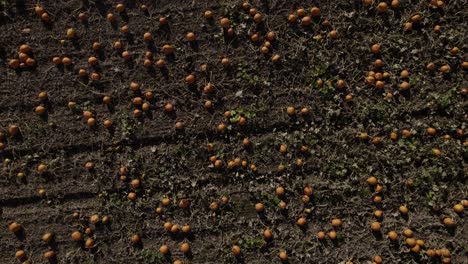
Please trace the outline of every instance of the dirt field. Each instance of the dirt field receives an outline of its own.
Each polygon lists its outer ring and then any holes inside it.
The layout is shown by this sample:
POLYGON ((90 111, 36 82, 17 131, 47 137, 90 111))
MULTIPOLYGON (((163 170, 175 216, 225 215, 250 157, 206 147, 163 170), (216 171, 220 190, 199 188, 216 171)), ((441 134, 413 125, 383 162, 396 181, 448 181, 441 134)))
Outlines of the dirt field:
POLYGON ((148 1, 67 0, 55 1, 4 0, 0 2, 0 201, 0 263, 179 263, 317 263, 381 263, 416 263, 468 263, 468 225, 462 209, 468 206, 466 121, 468 88, 467 2, 462 0, 439 1, 440 8, 422 0, 378 1, 366 6, 362 0, 321 1, 251 1, 248 7, 241 1, 172 0, 148 1), (79 231, 83 237, 71 240, 74 231, 79 231), (43 242, 44 233, 52 233, 52 239, 43 242), (184 242, 191 246, 185 254, 181 248, 184 242), (203 16, 206 10, 212 10, 212 19, 203 16), (126 9, 119 14, 118 3, 123 3, 126 9), (189 31, 195 34, 196 40, 190 41, 189 31), (390 231, 399 234, 392 242, 390 231), (165 254, 162 245, 167 245, 169 253, 165 254), (411 229, 412 238, 403 230, 411 229), (112 12, 113 23, 106 17, 112 12))

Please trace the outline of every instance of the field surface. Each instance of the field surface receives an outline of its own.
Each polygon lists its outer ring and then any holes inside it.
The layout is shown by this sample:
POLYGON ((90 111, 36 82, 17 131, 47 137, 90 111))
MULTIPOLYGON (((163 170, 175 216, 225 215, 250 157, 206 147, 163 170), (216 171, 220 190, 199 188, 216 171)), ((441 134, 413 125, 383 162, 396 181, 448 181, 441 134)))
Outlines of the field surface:
POLYGON ((298 1, 274 0, 230 1, 187 0, 129 1, 89 0, 2 0, 0 8, 0 263, 376 263, 468 263, 467 185, 468 5, 464 0, 427 1, 423 0, 380 0, 298 1))

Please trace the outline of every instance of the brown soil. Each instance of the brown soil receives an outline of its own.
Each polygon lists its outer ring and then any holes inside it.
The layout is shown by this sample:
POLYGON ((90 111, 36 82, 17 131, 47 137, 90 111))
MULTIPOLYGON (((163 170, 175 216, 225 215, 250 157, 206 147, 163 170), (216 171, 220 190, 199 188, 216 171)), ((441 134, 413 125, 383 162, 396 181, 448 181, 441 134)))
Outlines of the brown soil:
POLYGON ((357 1, 250 1, 265 19, 257 25, 239 1, 124 1, 127 10, 121 15, 115 11, 116 1, 91 0, 31 1, 0 1, 0 132, 5 132, 5 149, 0 151, 0 203, 2 211, 0 218, 0 263, 22 263, 15 259, 15 252, 22 248, 33 263, 47 263, 43 253, 53 249, 57 254, 55 263, 171 263, 178 258, 186 263, 280 263, 278 252, 285 249, 291 263, 370 263, 375 255, 381 255, 384 263, 438 263, 443 259, 426 256, 427 249, 450 249, 452 263, 468 263, 468 228, 465 215, 454 213, 453 206, 468 197, 466 131, 467 107, 467 72, 461 65, 467 58, 467 11, 462 0, 448 1, 444 8, 429 8, 428 1, 402 0, 399 7, 382 14, 376 12, 376 3, 367 8, 357 1), (131 81, 141 84, 141 91, 154 91, 151 109, 138 118, 134 117, 132 99, 143 94, 129 90, 131 81), (320 7, 321 13, 308 28, 288 23, 286 17, 302 6, 308 14, 313 5, 320 7), (37 65, 13 70, 8 65, 10 60, 18 57, 18 46, 28 44, 37 65), (91 227, 96 245, 90 250, 71 240, 71 233, 77 230, 83 232, 91 227), (412 228, 416 238, 426 242, 419 253, 412 253, 401 236, 405 228, 412 228), (330 220, 341 217, 344 225, 337 229, 338 239, 321 242, 316 237, 317 232, 332 230, 330 220), (370 70, 390 73, 382 89, 367 85, 364 80, 370 70), (167 221, 192 227, 191 235, 169 234, 162 226, 167 221), (152 62, 162 58, 168 63, 165 69, 142 66, 147 50, 154 52, 152 62), (268 31, 276 31, 278 38, 271 42, 271 53, 264 55, 259 51, 268 31), (370 227, 375 209, 383 210, 382 232, 372 232, 370 227), (400 71, 409 70, 411 89, 399 92, 400 71), (37 1, 51 17, 53 23, 43 23, 33 10, 37 1), (230 38, 218 23, 222 17, 229 17, 236 36, 230 38), (289 117, 286 113, 287 106, 310 109, 310 115, 289 117), (84 110, 94 111, 98 126, 88 127, 82 114, 84 110), (77 75, 80 68, 102 74, 98 82, 77 75), (376 176, 384 190, 379 194, 365 182, 370 175, 376 176), (90 224, 89 217, 94 214, 111 217, 108 224, 90 224), (307 184, 315 189, 309 203, 303 204, 300 199, 307 184), (416 13, 423 18, 413 24, 412 32, 403 32, 403 26, 416 13), (57 56, 71 58, 71 66, 55 66, 51 59, 57 56), (159 216, 155 211, 164 196, 173 202, 159 216), (23 234, 12 234, 7 227, 11 222, 22 223, 23 234), (358 137, 360 131, 383 140, 377 145, 358 137), (171 43, 175 48, 174 56, 164 57, 160 47, 171 43), (247 161, 247 167, 228 168, 228 162, 237 158, 247 161), (399 243, 390 243, 385 234, 393 229, 399 234, 399 243), (40 239, 45 232, 55 233, 55 243, 47 244, 40 239), (212 154, 223 161, 222 169, 215 169, 209 159, 212 154), (184 255, 179 248, 182 241, 189 241, 192 253, 184 255), (457 228, 446 228, 442 221, 446 217, 454 218, 457 228), (129 241, 133 234, 141 235, 143 243, 134 247, 129 241), (184 79, 189 73, 196 76, 196 84, 188 88, 184 79), (307 217, 308 226, 301 230, 295 223, 299 217, 307 217), (21 132, 13 137, 6 132, 11 124, 17 125, 21 132), (273 231, 274 239, 266 242, 262 234, 266 227, 273 231), (381 43, 382 53, 375 55, 370 52, 371 44, 381 43), (208 82, 215 86, 215 94, 205 94, 202 89, 208 82), (235 244, 242 248, 242 257, 234 257, 230 249, 235 244), (175 114, 164 113, 163 106, 169 102, 175 105, 175 114), (197 34, 194 45, 187 42, 184 35, 191 31, 197 34), (409 217, 402 217, 397 210, 404 203, 409 209, 409 217), (67 28, 74 28, 78 36, 71 41, 66 38, 67 28), (48 108, 43 117, 33 113, 38 104, 48 108), (159 253, 159 246, 169 245, 172 254, 165 256, 159 253), (259 202, 265 203, 266 212, 258 214, 253 207, 259 202), (127 181, 120 180, 119 168, 128 167, 127 181), (98 57, 99 66, 93 68, 87 63, 90 56, 98 57), (281 185, 287 190, 283 197, 275 196, 275 188, 281 185), (88 23, 81 23, 77 18, 80 11, 88 14, 88 23), (133 58, 126 63, 121 56, 123 50, 129 50, 133 58), (451 73, 442 75, 437 68, 450 64, 451 73), (346 88, 339 90, 334 85, 340 78, 347 82, 346 88), (213 10, 215 20, 205 20, 203 11, 213 10), (385 62, 382 70, 376 70, 373 63, 377 58, 385 62), (151 32, 154 40, 149 43, 143 41, 144 32, 151 32), (49 100, 40 102, 37 94, 46 90, 49 100), (216 132, 216 126, 222 122, 228 126, 224 133, 216 132), (178 208, 180 199, 189 199, 189 208, 178 208), (113 119, 112 130, 102 126, 104 119, 113 119), (142 186, 134 190, 129 182, 139 178, 142 186), (213 101, 214 109, 210 111, 204 109, 205 100, 213 101), (219 210, 213 213, 209 207, 214 200, 220 204, 219 210), (46 173, 36 172, 40 163, 49 165, 46 173), (230 58, 231 66, 226 68, 220 64, 223 57, 230 58), (115 13, 115 24, 105 20, 108 12, 115 13), (243 148, 242 141, 246 136, 252 141, 251 147, 243 148), (162 27, 157 20, 165 15, 170 23, 162 27), (277 205, 282 200, 288 204, 288 211, 280 210, 277 205), (92 45, 96 41, 102 44, 100 52, 93 52, 92 45), (110 106, 101 102, 104 95, 113 97, 110 106), (260 34, 260 41, 254 44, 249 37, 255 33, 260 34), (430 61, 437 65, 433 73, 425 68, 430 61), (240 116, 247 118, 247 126, 236 124, 240 116), (223 194, 231 199, 228 205, 220 205, 223 194), (427 134, 427 127, 438 129, 435 137, 427 134), (122 41, 122 51, 112 48, 115 41, 122 41), (411 138, 402 137, 403 128, 412 131, 411 138), (94 170, 84 169, 85 162, 94 162, 94 170), (280 144, 289 146, 286 154, 279 153, 280 144), (138 194, 134 202, 127 198, 129 191, 138 194), (374 204, 372 198, 382 195, 382 204, 374 204), (282 56, 279 63, 272 62, 273 53, 282 56), (339 37, 333 40, 328 33, 336 29, 339 37), (179 131, 174 128, 178 120, 186 127, 179 131), (394 141, 388 137, 396 130, 400 137, 394 141), (129 25, 129 34, 120 33, 123 25, 129 25), (454 46, 461 50, 455 55, 448 53, 454 46), (231 110, 232 118, 226 119, 222 113, 231 110), (68 106, 70 100, 78 104, 72 111, 68 106), (207 150, 207 143, 215 144, 212 153, 207 150), (442 154, 434 157, 432 149, 440 149, 442 154), (38 189, 46 190, 46 196, 38 196, 38 189), (148 6, 147 13, 140 9, 141 3, 148 6), (25 173, 25 179, 17 179, 18 172, 25 173), (79 219, 72 219, 73 212, 80 212, 79 219), (352 101, 345 101, 345 95, 353 95, 352 101), (441 25, 440 33, 433 30, 435 25, 441 25), (300 152, 302 145, 309 147, 309 151, 300 152), (393 99, 384 98, 385 93, 392 93, 393 99), (405 184, 408 180, 415 182, 411 188, 405 184), (303 160, 303 166, 296 166, 297 159, 303 160), (277 170, 280 163, 286 167, 284 171, 277 170), (322 24, 328 18, 330 26, 322 24))

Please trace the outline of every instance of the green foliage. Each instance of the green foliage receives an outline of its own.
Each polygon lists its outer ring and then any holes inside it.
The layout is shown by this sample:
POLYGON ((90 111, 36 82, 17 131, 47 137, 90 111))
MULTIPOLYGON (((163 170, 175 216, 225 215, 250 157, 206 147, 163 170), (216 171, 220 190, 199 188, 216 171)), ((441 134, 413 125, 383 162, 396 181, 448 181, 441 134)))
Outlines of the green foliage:
MULTIPOLYGON (((122 199, 118 193, 112 193, 106 197, 107 199, 107 203, 112 206, 117 208, 121 208, 122 207, 124 203, 122 199)), ((102 196, 105 197, 105 196, 106 195, 102 196)))
POLYGON ((334 95, 336 90, 331 83, 329 84, 325 82, 322 87, 320 87, 318 91, 320 95, 327 97, 330 97, 334 95))
POLYGON ((121 129, 122 140, 123 139, 129 139, 133 133, 134 132, 134 128, 133 123, 128 114, 121 114, 119 117, 119 122, 121 129))
POLYGON ((0 0, 0 10, 4 10, 8 9, 9 5, 9 1, 7 0, 0 0))
POLYGON ((249 73, 251 71, 246 67, 248 66, 241 63, 238 64, 237 73, 237 77, 241 80, 245 81, 249 84, 253 86, 257 86, 260 82, 260 78, 258 75, 249 73))
POLYGON ((261 199, 263 202, 267 207, 274 208, 278 205, 281 200, 275 195, 271 194, 268 194, 264 192, 263 191, 261 195, 262 197, 261 199))
POLYGON ((450 90, 450 91, 441 96, 440 96, 438 101, 442 109, 447 109, 451 106, 453 98, 454 98, 455 94, 456 93, 452 90, 450 90))
POLYGON ((240 243, 244 248, 249 249, 255 250, 261 248, 264 244, 265 243, 263 239, 261 237, 255 236, 249 236, 244 238, 243 238, 241 242, 240 243))
POLYGON ((230 111, 231 113, 231 117, 229 121, 232 122, 238 122, 241 117, 246 117, 244 118, 250 119, 256 116, 256 112, 253 110, 249 110, 241 108, 238 109, 230 111))
POLYGON ((140 255, 142 259, 142 263, 154 264, 165 263, 166 261, 163 255, 158 251, 157 251, 150 249, 143 249, 140 253, 140 255))

